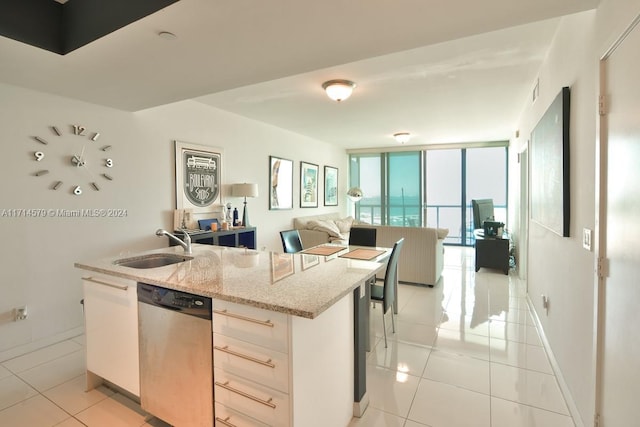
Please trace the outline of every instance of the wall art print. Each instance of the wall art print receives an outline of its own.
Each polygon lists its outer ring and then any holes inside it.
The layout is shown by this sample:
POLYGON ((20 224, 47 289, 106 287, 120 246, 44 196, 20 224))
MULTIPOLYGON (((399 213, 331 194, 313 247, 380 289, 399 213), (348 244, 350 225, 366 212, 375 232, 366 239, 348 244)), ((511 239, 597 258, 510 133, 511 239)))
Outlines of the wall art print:
POLYGON ((223 150, 220 148, 175 141, 176 179, 176 209, 193 209, 194 213, 200 212, 213 211, 214 207, 222 204, 222 156, 223 150))
POLYGON ((319 167, 318 165, 301 161, 300 179, 301 177, 300 186, 300 208, 314 208, 318 207, 318 177, 319 167))
POLYGON ((338 206, 338 169, 334 167, 328 166, 324 166, 324 206, 338 206))
POLYGON ((276 210, 293 209, 293 161, 275 156, 270 156, 269 161, 269 177, 271 185, 269 199, 269 210, 276 210))

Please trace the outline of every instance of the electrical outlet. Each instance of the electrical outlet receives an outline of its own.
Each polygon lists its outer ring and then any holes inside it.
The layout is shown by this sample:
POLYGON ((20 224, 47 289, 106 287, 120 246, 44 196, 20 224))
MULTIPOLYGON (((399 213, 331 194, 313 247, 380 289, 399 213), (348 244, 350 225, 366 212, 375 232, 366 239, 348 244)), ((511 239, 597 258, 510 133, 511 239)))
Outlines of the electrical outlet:
POLYGON ((543 294, 541 297, 542 297, 542 306, 545 310, 545 311, 548 316, 549 306, 549 301, 548 297, 543 294))
POLYGON ((24 306, 23 307, 15 308, 14 311, 15 315, 14 317, 15 321, 26 320, 28 316, 27 308, 28 307, 24 306))
POLYGON ((585 228, 583 228, 583 248, 589 251, 591 251, 591 244, 592 230, 585 228))

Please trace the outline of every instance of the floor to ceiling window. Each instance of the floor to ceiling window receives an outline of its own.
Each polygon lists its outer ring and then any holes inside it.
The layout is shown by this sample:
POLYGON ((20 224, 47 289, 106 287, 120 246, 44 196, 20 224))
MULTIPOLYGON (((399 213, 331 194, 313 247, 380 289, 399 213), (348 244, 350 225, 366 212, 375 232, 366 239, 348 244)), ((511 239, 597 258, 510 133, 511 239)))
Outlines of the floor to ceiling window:
POLYGON ((405 151, 361 154, 357 153, 350 154, 350 186, 359 186, 363 191, 364 197, 354 205, 356 218, 371 224, 401 226, 424 226, 450 229, 445 244, 473 245, 473 221, 471 207, 471 199, 493 199, 495 208, 495 220, 506 223, 507 203, 507 150, 506 143, 489 146, 439 149, 428 149, 421 151, 405 151))

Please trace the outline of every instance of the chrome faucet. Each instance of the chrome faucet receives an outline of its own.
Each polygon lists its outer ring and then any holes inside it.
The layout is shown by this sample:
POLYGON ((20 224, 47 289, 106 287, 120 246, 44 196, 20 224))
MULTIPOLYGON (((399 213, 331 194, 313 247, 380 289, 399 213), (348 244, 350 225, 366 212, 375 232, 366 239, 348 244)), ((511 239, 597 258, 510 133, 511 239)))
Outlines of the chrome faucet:
POLYGON ((184 252, 187 254, 192 254, 191 239, 189 235, 186 230, 181 230, 184 234, 184 241, 171 233, 163 229, 159 229, 155 232, 157 236, 161 237, 166 235, 184 248, 184 252))

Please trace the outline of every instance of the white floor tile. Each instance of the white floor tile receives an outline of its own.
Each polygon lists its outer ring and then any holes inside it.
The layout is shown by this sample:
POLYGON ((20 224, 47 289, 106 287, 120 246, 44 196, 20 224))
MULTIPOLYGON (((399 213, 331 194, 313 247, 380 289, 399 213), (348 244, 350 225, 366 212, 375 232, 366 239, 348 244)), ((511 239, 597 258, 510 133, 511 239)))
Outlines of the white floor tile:
POLYGON ((447 352, 461 354, 482 359, 488 361, 490 357, 489 344, 489 337, 477 335, 458 331, 440 329, 433 348, 447 352))
POLYGON ((1 411, 0 412, 0 426, 8 426, 51 427, 69 418, 69 415, 41 395, 37 395, 1 411))
POLYGON ((92 390, 86 391, 86 375, 81 375, 67 382, 43 392, 44 395, 67 412, 74 415, 113 395, 113 391, 103 386, 97 388, 92 390))
POLYGON ((394 415, 369 406, 362 418, 353 418, 347 427, 404 427, 405 418, 394 415))
POLYGON ((544 348, 540 346, 521 343, 513 341, 508 341, 495 338, 490 338, 491 354, 491 362, 496 362, 549 374, 553 374, 552 366, 549 362, 544 348))
POLYGON ((396 333, 388 335, 388 339, 391 339, 408 343, 425 346, 432 346, 437 336, 437 327, 405 321, 404 320, 396 319, 396 333))
POLYGON ((490 337, 533 345, 542 346, 542 342, 535 327, 530 325, 506 322, 495 320, 490 322, 490 337))
POLYGON ((70 417, 60 423, 55 425, 55 427, 84 427, 84 424, 83 424, 74 418, 70 417))
POLYGON ((42 392, 75 378, 85 373, 85 364, 84 360, 85 356, 84 349, 61 357, 46 363, 44 363, 20 373, 21 378, 39 391, 42 392))
POLYGON ((430 349, 422 346, 418 346, 401 342, 389 340, 387 349, 384 346, 384 341, 382 338, 378 343, 370 356, 367 360, 367 363, 377 366, 406 373, 415 376, 421 376, 429 357, 430 349))
POLYGON ((567 415, 569 414, 561 392, 554 376, 529 370, 495 363, 491 363, 491 394, 496 397, 567 415))
POLYGON ((74 352, 81 351, 83 347, 77 343, 71 340, 68 340, 46 347, 16 358, 3 362, 3 365, 8 369, 14 373, 19 373, 38 366, 74 352))
POLYGON ((416 422, 411 420, 407 420, 405 424, 404 423, 404 427, 429 427, 429 426, 419 423, 416 422))
POLYGON ((423 377, 434 381, 441 382, 485 394, 489 394, 490 390, 490 363, 486 361, 462 355, 433 350, 430 355, 423 377))
POLYGON ((571 417, 540 409, 493 397, 491 398, 491 414, 492 422, 491 427, 575 427, 571 417))
POLYGON ((11 376, 0 379, 0 411, 22 401, 37 395, 39 393, 30 386, 15 376, 11 375, 11 376))
POLYGON ((374 408, 405 418, 408 413, 416 391, 420 378, 404 373, 385 369, 369 365, 367 368, 367 389, 370 400, 370 407, 374 408))
POLYGON ((146 414, 142 410, 139 405, 120 394, 116 394, 79 413, 75 417, 89 427, 125 427, 140 426, 145 423, 146 414))
POLYGON ((421 379, 414 402, 409 413, 408 419, 433 427, 490 427, 490 396, 467 390, 454 386, 425 379, 421 379))

